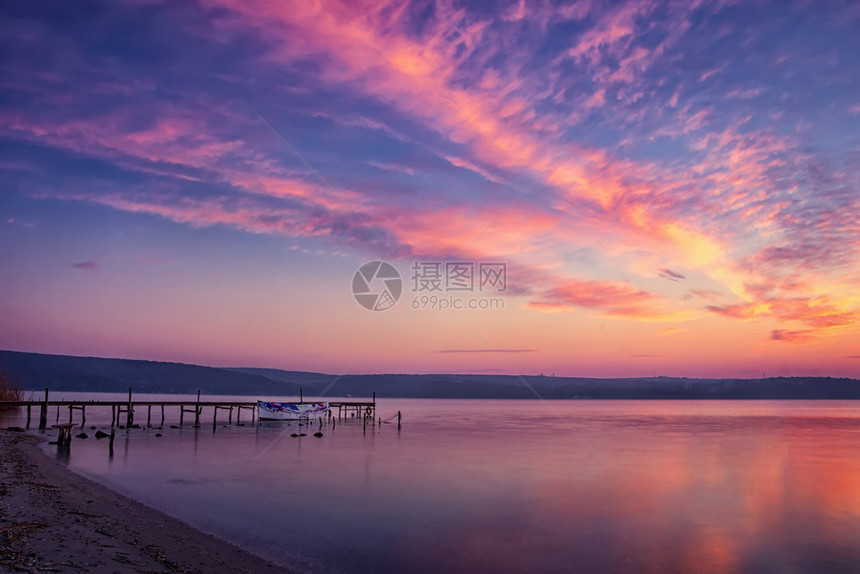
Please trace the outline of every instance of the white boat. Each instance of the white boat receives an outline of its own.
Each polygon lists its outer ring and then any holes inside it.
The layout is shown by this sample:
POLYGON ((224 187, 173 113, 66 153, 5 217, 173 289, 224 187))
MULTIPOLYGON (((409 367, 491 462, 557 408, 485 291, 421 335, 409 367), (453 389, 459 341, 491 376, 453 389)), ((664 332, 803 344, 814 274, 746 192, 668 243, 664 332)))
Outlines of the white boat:
POLYGON ((258 419, 262 421, 283 421, 316 419, 327 417, 330 412, 330 407, 328 402, 303 403, 286 403, 257 401, 258 419))

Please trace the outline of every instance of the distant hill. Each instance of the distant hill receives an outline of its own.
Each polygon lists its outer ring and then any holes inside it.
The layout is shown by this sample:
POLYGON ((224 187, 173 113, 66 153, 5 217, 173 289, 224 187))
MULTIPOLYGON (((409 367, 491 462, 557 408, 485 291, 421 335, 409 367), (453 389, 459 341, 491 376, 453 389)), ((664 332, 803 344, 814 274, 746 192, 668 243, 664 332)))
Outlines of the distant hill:
POLYGON ((217 368, 177 363, 39 354, 0 350, 0 366, 22 389, 109 392, 125 392, 130 386, 137 392, 180 393, 229 394, 280 396, 287 397, 297 396, 301 387, 305 397, 334 396, 369 397, 374 391, 378 397, 419 398, 608 399, 860 399, 860 381, 854 379, 822 377, 778 377, 763 379, 698 379, 663 377, 606 379, 529 376, 433 374, 427 375, 401 374, 349 375, 338 376, 320 373, 249 367, 217 368))
POLYGON ((310 396, 325 389, 325 396, 368 396, 371 391, 382 397, 419 398, 606 399, 860 399, 860 381, 854 379, 822 377, 776 377, 764 379, 699 379, 664 377, 603 379, 586 378, 531 376, 432 374, 425 375, 403 374, 345 375, 338 377, 273 369, 248 369, 276 380, 298 381, 297 375, 315 375, 301 380, 305 395, 310 396))
POLYGON ((298 395, 299 386, 285 381, 278 381, 257 375, 237 372, 223 369, 178 363, 41 354, 10 351, 0 351, 0 367, 18 387, 29 390, 40 390, 47 388, 53 390, 107 392, 127 392, 130 386, 135 392, 152 393, 195 393, 199 390, 206 394, 259 394, 298 395))
POLYGON ((277 381, 289 382, 298 384, 305 383, 310 385, 317 384, 323 384, 332 380, 335 376, 327 374, 311 372, 294 371, 266 368, 224 368, 226 370, 265 377, 277 381))

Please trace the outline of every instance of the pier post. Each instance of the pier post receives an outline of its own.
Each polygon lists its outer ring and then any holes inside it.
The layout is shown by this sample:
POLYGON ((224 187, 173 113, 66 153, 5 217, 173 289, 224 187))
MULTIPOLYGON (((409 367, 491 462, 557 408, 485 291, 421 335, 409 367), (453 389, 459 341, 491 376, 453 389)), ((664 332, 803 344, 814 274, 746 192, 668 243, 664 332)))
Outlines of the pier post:
POLYGON ((398 411, 397 415, 398 425, 398 430, 401 430, 401 411, 398 411))
POLYGON ((162 403, 161 408, 161 426, 163 427, 165 419, 164 405, 162 403))
POLYGON ((86 413, 85 408, 86 410, 86 405, 82 405, 81 407, 82 419, 81 424, 82 430, 85 425, 86 421, 86 413))
POLYGON ((304 389, 300 388, 300 403, 303 403, 303 390, 304 389))
POLYGON ((200 426, 199 425, 200 413, 201 411, 200 404, 200 398, 201 392, 202 391, 198 390, 197 398, 197 402, 195 412, 195 428, 200 426))
POLYGON ((48 387, 45 390, 44 400, 41 406, 40 414, 40 418, 39 429, 43 431, 46 427, 47 422, 48 400, 48 394, 49 396, 48 387))
POLYGON ((28 404, 27 407, 27 419, 26 428, 29 428, 30 426, 31 414, 31 405, 28 404))
POLYGON ((73 413, 73 406, 71 405, 69 405, 69 423, 72 423, 73 413))
POLYGON ((113 456, 114 452, 114 446, 115 432, 112 428, 111 431, 109 439, 109 453, 111 457, 113 456))
POLYGON ((132 395, 132 389, 130 386, 129 391, 129 395, 127 409, 127 428, 131 427, 133 423, 133 418, 132 395))
POLYGON ((151 427, 151 406, 153 405, 148 405, 147 410, 147 428, 151 427))
POLYGON ((184 419, 184 415, 185 409, 184 405, 181 405, 180 408, 180 422, 179 426, 182 427, 183 425, 184 419))
POLYGON ((111 422, 111 428, 115 427, 116 417, 116 405, 112 403, 111 408, 112 417, 111 422))
POLYGON ((60 406, 58 403, 56 410, 56 418, 55 422, 58 424, 59 422, 60 406))

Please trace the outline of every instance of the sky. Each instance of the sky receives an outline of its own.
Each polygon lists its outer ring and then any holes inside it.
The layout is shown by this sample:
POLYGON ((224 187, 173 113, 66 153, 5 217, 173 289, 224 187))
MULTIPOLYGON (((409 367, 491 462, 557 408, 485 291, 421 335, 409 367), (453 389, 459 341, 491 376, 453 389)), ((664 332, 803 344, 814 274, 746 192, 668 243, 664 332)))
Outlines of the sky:
POLYGON ((174 361, 220 366, 259 366, 332 373, 441 372, 609 377, 634 376, 742 377, 819 375, 860 377, 860 137, 860 3, 836 0, 734 1, 369 1, 157 0, 52 2, 9 0, 0 11, 0 349, 174 361))

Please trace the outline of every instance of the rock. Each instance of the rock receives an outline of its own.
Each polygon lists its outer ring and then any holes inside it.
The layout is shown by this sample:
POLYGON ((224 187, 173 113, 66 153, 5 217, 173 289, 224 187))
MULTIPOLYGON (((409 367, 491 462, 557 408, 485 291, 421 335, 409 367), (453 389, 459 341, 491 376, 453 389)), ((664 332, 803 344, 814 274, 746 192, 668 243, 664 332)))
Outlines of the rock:
POLYGON ((299 435, 297 436, 302 437, 307 436, 306 433, 299 433, 299 435))
POLYGON ((94 436, 98 439, 106 438, 110 436, 109 434, 104 432, 100 430, 97 430, 94 436))
POLYGON ((80 433, 75 436, 80 439, 85 439, 89 438, 89 435, 87 433, 83 432, 80 433))
POLYGON ((91 425, 90 430, 96 430, 97 428, 96 426, 92 426, 91 425))
POLYGON ((161 437, 164 436, 160 433, 157 433, 156 432, 155 437, 161 437))
POLYGON ((180 427, 176 425, 170 425, 170 428, 175 429, 179 429, 180 427))
POLYGON ((129 427, 130 428, 135 429, 139 429, 142 427, 138 424, 134 424, 129 427))
POLYGON ((293 433, 289 436, 293 437, 297 437, 301 435, 294 433, 293 433))
POLYGON ((317 432, 312 435, 318 438, 323 437, 323 433, 319 432, 317 432))
POLYGON ((7 431, 18 432, 25 432, 25 429, 15 426, 11 426, 6 428, 7 431))

